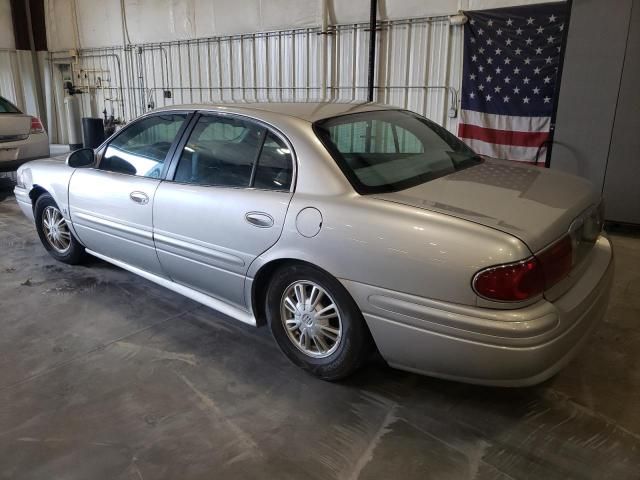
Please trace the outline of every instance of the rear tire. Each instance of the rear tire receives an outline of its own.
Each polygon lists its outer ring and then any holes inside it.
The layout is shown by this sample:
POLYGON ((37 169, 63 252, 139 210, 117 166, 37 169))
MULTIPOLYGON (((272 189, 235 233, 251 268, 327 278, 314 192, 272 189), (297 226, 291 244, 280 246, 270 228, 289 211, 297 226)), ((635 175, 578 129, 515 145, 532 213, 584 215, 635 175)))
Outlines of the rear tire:
POLYGON ((265 311, 271 331, 281 350, 294 364, 322 379, 332 381, 343 379, 357 370, 367 358, 372 350, 373 342, 368 329, 360 311, 355 302, 340 282, 325 272, 308 265, 296 264, 278 269, 272 277, 266 293, 265 311))
POLYGON ((44 247, 52 257, 61 262, 74 265, 80 263, 84 258, 85 254, 85 250, 75 237, 72 232, 60 209, 51 195, 44 194, 37 198, 34 209, 34 214, 37 232, 44 247))

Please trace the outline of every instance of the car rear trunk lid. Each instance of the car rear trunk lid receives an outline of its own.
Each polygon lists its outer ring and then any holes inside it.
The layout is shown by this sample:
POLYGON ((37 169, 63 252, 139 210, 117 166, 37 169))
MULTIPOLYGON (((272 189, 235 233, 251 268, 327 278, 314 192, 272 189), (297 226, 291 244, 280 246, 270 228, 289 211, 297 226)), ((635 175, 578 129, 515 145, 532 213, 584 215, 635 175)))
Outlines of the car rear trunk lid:
POLYGON ((487 160, 480 164, 402 191, 373 195, 379 199, 412 206, 461 218, 505 232, 522 240, 534 254, 568 233, 573 222, 588 210, 600 204, 600 196, 587 180, 557 171, 517 164, 505 161, 487 160))
POLYGON ((31 129, 31 116, 23 114, 5 113, 0 113, 0 142, 7 142, 25 139, 28 137, 31 129))

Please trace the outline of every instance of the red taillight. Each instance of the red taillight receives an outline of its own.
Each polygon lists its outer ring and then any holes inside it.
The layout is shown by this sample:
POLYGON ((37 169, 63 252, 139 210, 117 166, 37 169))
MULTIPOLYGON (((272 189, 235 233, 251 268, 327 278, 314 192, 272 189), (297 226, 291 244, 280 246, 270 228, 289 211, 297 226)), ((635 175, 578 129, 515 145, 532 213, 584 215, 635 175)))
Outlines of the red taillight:
POLYGON ((492 267, 481 271, 476 274, 473 281, 473 286, 476 292, 481 296, 491 300, 504 301, 522 301, 539 294, 544 290, 544 278, 540 264, 535 257, 520 262, 492 267))
POLYGON ((545 280, 545 290, 551 287, 568 275, 571 270, 573 262, 573 248, 571 239, 568 235, 536 255, 542 266, 545 280))
POLYGON ((491 267, 480 271, 473 278, 473 287, 477 294, 490 300, 511 302, 516 301, 523 301, 540 294, 554 285, 568 275, 571 270, 573 261, 573 251, 571 238, 566 236, 541 252, 530 258, 519 262, 491 267))
POLYGON ((31 125, 30 132, 31 134, 38 133, 42 133, 44 132, 44 128, 39 118, 35 117, 31 117, 31 125))

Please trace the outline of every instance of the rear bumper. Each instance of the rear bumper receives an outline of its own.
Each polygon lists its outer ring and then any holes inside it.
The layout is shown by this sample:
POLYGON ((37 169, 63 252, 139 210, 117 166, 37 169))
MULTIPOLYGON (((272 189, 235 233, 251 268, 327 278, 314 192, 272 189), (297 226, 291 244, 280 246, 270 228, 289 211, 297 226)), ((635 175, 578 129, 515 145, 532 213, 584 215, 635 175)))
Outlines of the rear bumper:
POLYGON ((600 237, 590 256, 588 268, 581 271, 581 276, 570 290, 552 303, 545 300, 519 310, 499 310, 464 306, 431 300, 349 281, 343 282, 360 307, 380 352, 391 366, 423 374, 472 383, 500 386, 523 386, 537 384, 554 375, 572 359, 603 317, 607 307, 613 275, 612 251, 610 243, 605 237, 600 237))
POLYGON ((21 141, 0 143, 0 170, 4 171, 17 169, 21 165, 26 162, 31 160, 48 157, 50 152, 48 135, 45 133, 30 134, 27 139, 21 141))

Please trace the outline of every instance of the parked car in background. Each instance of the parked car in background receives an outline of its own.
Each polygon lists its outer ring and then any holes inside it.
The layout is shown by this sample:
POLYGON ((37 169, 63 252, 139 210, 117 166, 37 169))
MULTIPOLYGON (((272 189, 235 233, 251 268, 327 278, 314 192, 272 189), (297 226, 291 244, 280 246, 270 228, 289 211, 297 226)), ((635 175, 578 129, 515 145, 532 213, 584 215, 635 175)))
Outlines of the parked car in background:
POLYGON ((22 113, 19 109, 5 98, 0 97, 0 171, 15 170, 18 166, 27 161, 49 156, 49 138, 39 118, 22 113))
POLYGON ((481 158, 448 131, 415 113, 375 104, 268 103, 229 105, 192 105, 160 109, 133 121, 95 150, 83 149, 70 154, 66 163, 48 160, 29 162, 18 169, 15 195, 20 208, 34 222, 45 249, 57 260, 72 264, 82 261, 85 251, 251 325, 268 324, 281 350, 296 364, 323 379, 336 380, 355 371, 375 346, 392 367, 474 383, 507 386, 535 384, 551 376, 568 362, 605 314, 613 272, 611 244, 602 233, 602 202, 599 194, 583 179, 550 170, 481 158))

